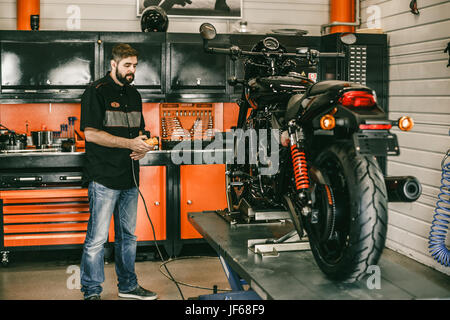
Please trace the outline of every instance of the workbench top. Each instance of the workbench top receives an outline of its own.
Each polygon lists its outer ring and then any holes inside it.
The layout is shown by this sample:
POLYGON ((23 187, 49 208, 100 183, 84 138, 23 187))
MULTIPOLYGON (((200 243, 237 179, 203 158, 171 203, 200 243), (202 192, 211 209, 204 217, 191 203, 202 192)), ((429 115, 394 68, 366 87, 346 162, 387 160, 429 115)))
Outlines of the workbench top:
MULTIPOLYGON (((85 152, 37 152, 35 153, 0 153, 0 169, 21 169, 44 168, 83 167, 85 156, 85 152)), ((193 150, 184 149, 180 150, 161 150, 149 151, 144 158, 140 160, 140 166, 161 166, 173 164, 175 165, 186 164, 207 164, 213 161, 213 163, 225 163, 227 150, 223 149, 211 150, 193 150)))
POLYGON ((385 249, 376 269, 358 282, 350 284, 332 281, 325 277, 315 262, 311 251, 301 251, 279 252, 279 256, 262 256, 249 249, 247 244, 250 239, 278 238, 293 229, 291 223, 266 224, 239 226, 231 225, 214 211, 188 213, 189 221, 227 263, 237 273, 264 299, 287 300, 307 299, 312 300, 352 300, 421 299, 450 298, 450 282, 447 276, 420 264, 398 253, 385 249), (377 290, 376 271, 381 275, 377 290))

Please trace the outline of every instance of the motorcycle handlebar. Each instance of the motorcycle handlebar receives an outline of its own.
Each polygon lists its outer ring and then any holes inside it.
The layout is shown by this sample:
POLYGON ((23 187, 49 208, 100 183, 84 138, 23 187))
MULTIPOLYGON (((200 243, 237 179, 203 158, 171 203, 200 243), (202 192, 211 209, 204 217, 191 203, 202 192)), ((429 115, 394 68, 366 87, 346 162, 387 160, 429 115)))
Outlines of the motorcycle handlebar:
POLYGON ((250 57, 251 56, 274 57, 280 57, 303 58, 321 58, 319 57, 328 58, 344 58, 346 57, 345 53, 332 52, 322 53, 318 51, 314 50, 303 53, 290 53, 268 52, 259 52, 245 51, 235 45, 229 48, 219 48, 209 47, 206 41, 204 47, 205 51, 211 53, 222 54, 239 57, 244 56, 250 57))
POLYGON ((329 57, 344 58, 346 57, 345 53, 320 53, 319 51, 319 57, 325 57, 323 58, 329 57))

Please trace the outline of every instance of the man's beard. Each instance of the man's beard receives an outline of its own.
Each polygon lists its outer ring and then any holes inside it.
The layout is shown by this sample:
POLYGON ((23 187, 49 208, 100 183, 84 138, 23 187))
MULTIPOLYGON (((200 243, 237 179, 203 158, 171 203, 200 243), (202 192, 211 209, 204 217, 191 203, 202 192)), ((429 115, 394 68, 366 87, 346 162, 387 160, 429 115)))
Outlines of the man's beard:
POLYGON ((125 85, 131 84, 134 80, 134 74, 132 73, 128 73, 127 75, 123 76, 120 74, 118 70, 116 70, 116 77, 118 81, 125 85), (127 76, 132 76, 128 79, 127 80, 127 76))

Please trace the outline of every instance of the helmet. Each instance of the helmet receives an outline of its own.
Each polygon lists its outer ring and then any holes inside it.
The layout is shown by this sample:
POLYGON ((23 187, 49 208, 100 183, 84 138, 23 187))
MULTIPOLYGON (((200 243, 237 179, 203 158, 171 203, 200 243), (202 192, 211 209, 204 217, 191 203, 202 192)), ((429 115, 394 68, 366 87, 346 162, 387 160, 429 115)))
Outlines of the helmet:
POLYGON ((161 8, 157 6, 148 6, 143 12, 141 16, 141 30, 144 32, 166 32, 168 28, 169 21, 166 12, 161 8))

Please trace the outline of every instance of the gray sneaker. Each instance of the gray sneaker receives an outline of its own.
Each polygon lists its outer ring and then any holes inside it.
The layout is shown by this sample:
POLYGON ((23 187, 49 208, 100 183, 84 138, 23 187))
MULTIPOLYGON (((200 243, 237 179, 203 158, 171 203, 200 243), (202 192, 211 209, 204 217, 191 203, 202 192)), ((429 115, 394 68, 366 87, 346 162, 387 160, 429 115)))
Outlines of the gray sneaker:
POLYGON ((119 290, 118 296, 122 298, 136 299, 143 300, 154 300, 158 298, 157 294, 151 291, 147 290, 143 288, 138 285, 138 287, 132 291, 128 292, 120 292, 119 290))

